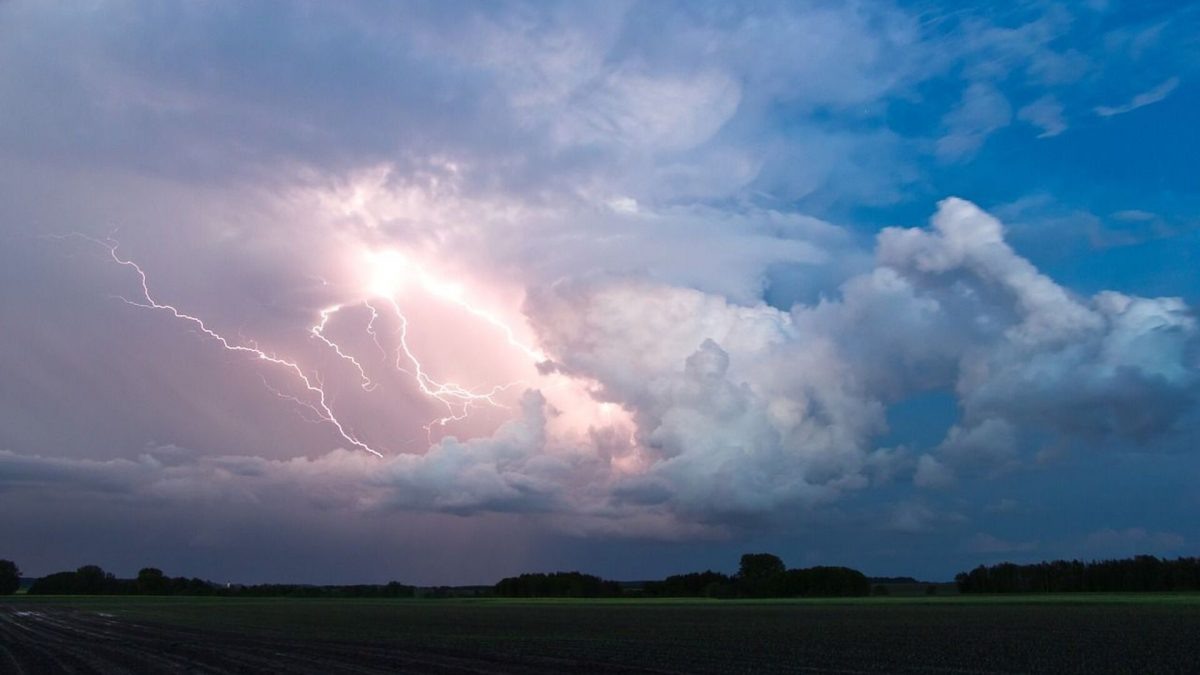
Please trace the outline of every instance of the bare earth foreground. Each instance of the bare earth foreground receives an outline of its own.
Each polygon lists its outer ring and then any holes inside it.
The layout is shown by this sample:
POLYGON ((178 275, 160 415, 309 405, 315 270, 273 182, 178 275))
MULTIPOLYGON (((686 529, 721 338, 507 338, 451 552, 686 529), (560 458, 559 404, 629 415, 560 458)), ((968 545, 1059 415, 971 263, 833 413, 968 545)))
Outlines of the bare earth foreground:
POLYGON ((0 673, 236 673, 259 672, 318 673, 784 672, 1145 673, 1200 672, 1200 597, 1194 596, 1095 596, 1070 598, 872 599, 839 602, 392 600, 325 600, 194 598, 13 598, 0 600, 0 673))

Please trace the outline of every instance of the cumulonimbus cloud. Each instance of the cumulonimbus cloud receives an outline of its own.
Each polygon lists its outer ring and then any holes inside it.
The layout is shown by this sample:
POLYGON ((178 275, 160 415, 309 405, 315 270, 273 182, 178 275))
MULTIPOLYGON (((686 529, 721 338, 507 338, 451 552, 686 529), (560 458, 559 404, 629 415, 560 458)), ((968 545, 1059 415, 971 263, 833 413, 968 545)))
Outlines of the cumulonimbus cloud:
MULTIPOLYGON (((875 230, 872 208, 900 204, 899 212, 944 189, 951 163, 956 186, 989 183, 997 164, 1025 158, 1013 116, 1055 136, 1075 112, 1112 97, 1114 42, 1071 7, 1028 7, 1014 14, 874 2, 749 4, 710 8, 678 3, 279 6, 269 14, 232 1, 156 11, 133 2, 78 8, 40 3, 0 3, 0 202, 5 204, 0 344, 0 494, 47 525, 63 523, 47 496, 179 508, 181 522, 261 512, 303 530, 315 508, 363 543, 368 522, 506 522, 504 536, 523 530, 677 539, 702 538, 800 522, 834 522, 851 512, 887 531, 929 534, 965 523, 974 481, 999 480, 989 501, 1018 498, 1027 517, 1038 500, 1016 492, 1062 457, 1116 458, 1186 447, 1198 426, 1196 308, 1175 297, 1140 297, 1115 290, 1083 296, 1021 255, 1031 238, 1011 240, 1000 221, 960 198, 942 202, 929 226, 875 230), (493 311, 548 360, 512 347, 502 329, 429 294, 406 297, 410 341, 438 381, 481 387, 510 382, 502 401, 429 433, 422 427, 445 413, 363 330, 373 315, 361 296, 364 252, 394 252, 426 266, 445 290, 493 311), (384 451, 382 460, 347 448, 318 416, 300 424, 287 376, 221 351, 167 316, 104 298, 137 293, 126 271, 40 236, 78 230, 101 239, 119 227, 123 254, 145 263, 157 295, 203 317, 231 339, 252 340, 319 373, 348 426, 384 451), (360 359, 380 389, 364 392, 356 371, 310 332, 321 311, 342 303, 326 334, 360 359), (988 152, 1001 139, 1018 152, 988 152)), ((1178 93, 1172 80, 1099 114, 1118 114, 1178 93)), ((400 319, 389 314, 372 325, 391 350, 400 319)), ((1129 67, 1187 75, 1188 64, 1137 61, 1129 67)), ((1128 211, 1157 237, 1178 231, 1128 211)), ((1024 543, 1005 529, 980 524, 976 530, 1024 543)), ((1174 19, 1165 35, 1184 35, 1191 23, 1174 19)), ((1152 199, 1132 206, 1173 215, 1152 199)), ((75 510, 109 518, 118 507, 75 510)), ((1179 458, 1144 463, 1147 473, 1179 458)))
POLYGON ((889 406, 929 391, 953 391, 962 414, 941 443, 910 463, 918 487, 952 488, 956 472, 992 473, 1035 462, 1025 436, 1148 442, 1179 430, 1196 401, 1198 329, 1193 311, 1177 298, 1141 298, 1108 291, 1083 299, 1051 280, 1005 243, 1003 224, 967 201, 953 198, 942 201, 928 228, 886 229, 878 236, 874 266, 845 280, 836 296, 785 309, 641 277, 586 277, 532 289, 525 311, 553 371, 589 384, 593 399, 623 409, 622 423, 594 420, 588 434, 562 434, 554 422, 560 411, 537 390, 527 392, 511 419, 490 435, 467 440, 445 437, 424 452, 378 460, 342 450, 315 459, 195 458, 174 462, 146 459, 121 463, 27 458, 6 453, 6 486, 63 481, 94 490, 129 490, 158 498, 199 499, 221 494, 262 495, 291 486, 306 494, 333 495, 328 503, 347 509, 437 511, 451 513, 518 512, 558 518, 569 526, 621 532, 620 521, 641 523, 624 535, 676 536, 834 502, 879 483, 879 464, 889 452, 878 447, 889 406))

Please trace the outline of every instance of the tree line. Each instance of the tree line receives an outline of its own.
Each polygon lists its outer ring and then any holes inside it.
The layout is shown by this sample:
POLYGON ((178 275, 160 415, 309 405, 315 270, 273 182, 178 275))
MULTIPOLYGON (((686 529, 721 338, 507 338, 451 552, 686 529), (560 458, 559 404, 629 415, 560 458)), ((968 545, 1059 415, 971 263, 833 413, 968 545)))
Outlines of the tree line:
POLYGON ((557 572, 548 574, 542 573, 528 573, 502 579, 493 588, 493 595, 500 597, 568 597, 585 598, 622 596, 623 590, 617 582, 604 580, 597 576, 575 572, 557 572))
MULTIPOLYGON (((578 572, 532 573, 502 579, 490 589, 490 594, 499 597, 565 597, 594 598, 619 596, 744 598, 861 596, 870 594, 870 582, 860 571, 842 567, 819 567, 788 569, 779 557, 768 553, 742 555, 738 572, 733 575, 710 571, 673 575, 659 581, 649 581, 631 592, 617 582, 578 572)), ((302 585, 296 584, 220 585, 199 578, 169 577, 156 567, 142 568, 134 579, 122 579, 96 565, 85 565, 73 571, 58 572, 37 579, 28 590, 28 594, 79 595, 190 595, 260 597, 402 598, 416 596, 416 587, 393 582, 383 585, 302 585)), ((0 561, 0 594, 16 592, 21 572, 11 561, 0 561)))
POLYGON ((59 572, 37 579, 26 592, 31 595, 39 594, 56 595, 180 595, 256 597, 307 597, 362 598, 411 597, 415 595, 415 587, 393 582, 383 585, 325 585, 269 584, 250 585, 232 584, 220 585, 200 578, 168 577, 158 568, 142 568, 135 579, 121 579, 95 565, 86 565, 74 571, 59 572))
POLYGON ((970 571, 960 573, 954 578, 961 593, 1020 593, 1121 591, 1130 592, 1171 591, 1200 591, 1200 557, 1181 557, 1174 560, 1162 559, 1149 555, 1139 555, 1132 558, 1085 562, 1060 560, 1021 565, 1007 562, 990 566, 981 565, 970 571))
POLYGON ((549 574, 526 574, 501 580, 493 588, 494 595, 501 597, 612 597, 624 595, 639 595, 649 597, 702 597, 725 598, 816 597, 863 596, 870 594, 870 580, 859 571, 843 567, 814 567, 802 569, 787 569, 780 557, 767 553, 742 555, 738 572, 732 576, 710 570, 670 576, 662 580, 646 582, 640 590, 626 593, 618 583, 578 572, 560 572, 549 574))
MULTIPOLYGON (((503 579, 489 590, 496 597, 615 597, 620 596, 737 598, 865 596, 871 594, 871 580, 852 568, 824 566, 788 570, 780 558, 768 552, 742 555, 737 574, 729 575, 711 570, 674 575, 629 589, 614 581, 579 572, 531 573, 503 579)), ((1200 558, 1161 559, 1146 554, 1131 558, 1085 562, 1061 560, 1022 565, 1007 563, 979 567, 956 575, 956 585, 961 593, 1002 593, 1200 591, 1200 558)), ((135 579, 121 579, 95 565, 86 565, 74 571, 59 572, 37 579, 28 590, 28 594, 85 595, 199 595, 261 597, 400 598, 415 597, 417 588, 394 581, 384 585, 216 584, 199 578, 169 577, 157 568, 142 568, 135 579)), ((0 559, 0 595, 15 593, 20 586, 20 570, 14 562, 0 559)))

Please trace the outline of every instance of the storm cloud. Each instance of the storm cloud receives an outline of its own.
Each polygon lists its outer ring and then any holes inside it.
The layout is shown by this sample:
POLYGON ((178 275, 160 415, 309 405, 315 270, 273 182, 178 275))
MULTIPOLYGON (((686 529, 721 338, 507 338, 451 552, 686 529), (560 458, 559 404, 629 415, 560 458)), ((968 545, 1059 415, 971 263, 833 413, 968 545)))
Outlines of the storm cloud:
MULTIPOLYGON (((221 573, 265 575, 254 559, 302 550, 318 561, 312 579, 401 566, 423 581, 486 574, 482 566, 443 564, 499 545, 508 571, 572 561, 562 541, 590 554, 749 543, 883 561, 909 537, 926 537, 931 554, 902 560, 934 575, 950 572, 936 552, 1038 554, 1054 536, 1099 550, 1140 542, 1179 550, 1200 535, 1173 522, 1193 505, 1185 492, 1150 521, 1128 520, 1099 496, 1115 465, 1136 461, 1147 476, 1198 475, 1191 441, 1200 430, 1200 344, 1195 279, 1148 281, 1154 261, 1108 277, 1086 248, 1066 265, 1038 245, 1029 216, 985 169, 997 142, 1058 143, 1077 133, 1074 118, 1113 93, 1099 85, 1137 60, 1173 72, 1154 110, 1187 95, 1194 55, 1166 51, 1109 15, 1047 7, 1002 16, 980 11, 923 16, 900 5, 869 2, 840 6, 801 2, 725 8, 691 3, 318 5, 3 4, 0 12, 0 152, 0 229, 0 506, 22 516, 0 535, 21 542, 38 526, 120 562, 168 553, 192 575, 222 556, 221 573), (193 536, 120 554, 77 533, 80 521, 117 531, 167 515, 193 536), (1020 532, 1032 509, 1053 509, 1051 492, 1027 492, 1062 475, 1095 514, 1041 533, 1020 532), (385 556, 343 569, 312 542, 324 538, 349 551, 392 533, 385 556), (437 555, 419 563, 410 538, 416 531, 437 555), (275 527, 281 539, 256 543, 254 533, 275 527)), ((83 564, 65 544, 28 547, 29 568, 83 564)), ((609 561, 616 571, 655 574, 678 559, 665 554, 642 568, 609 561)), ((1104 117, 1133 125, 1146 101, 1104 117)), ((1184 12, 1163 18, 1168 33, 1196 20, 1184 12)), ((1154 205, 1128 203, 1108 213, 1142 212, 1154 205)), ((1186 238, 1195 231, 1179 226, 1158 239, 1186 238)))

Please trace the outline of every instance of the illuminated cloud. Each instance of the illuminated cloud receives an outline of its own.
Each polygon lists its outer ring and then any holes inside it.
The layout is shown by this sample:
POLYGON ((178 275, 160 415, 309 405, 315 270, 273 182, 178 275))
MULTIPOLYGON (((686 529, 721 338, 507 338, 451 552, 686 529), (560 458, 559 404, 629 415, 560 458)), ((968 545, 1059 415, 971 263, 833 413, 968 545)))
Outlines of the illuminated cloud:
MULTIPOLYGON (((1194 476, 1200 353, 1192 261, 1191 194, 1171 149, 1188 146, 1187 127, 1146 145, 1155 159, 1106 153, 1084 124, 1048 144, 1009 127, 1015 116, 1049 138, 1067 129, 1067 112, 1122 98, 1128 70, 1181 73, 1126 105, 1095 108, 1107 117, 1157 102, 1187 109, 1192 60, 1163 52, 1195 19, 1181 12, 1111 30, 1085 9, 1031 6, 1009 12, 935 6, 919 12, 889 2, 731 5, 640 3, 257 7, 230 2, 191 6, 0 4, 0 204, 0 383, 0 508, 23 516, 0 526, 6 541, 42 526, 116 556, 72 524, 74 513, 107 533, 132 518, 170 518, 198 534, 169 548, 197 552, 193 575, 226 558, 233 574, 285 549, 324 560, 322 570, 344 569, 317 539, 360 551, 387 540, 395 560, 436 580, 451 554, 421 562, 409 536, 476 561, 486 545, 507 552, 507 572, 574 561, 566 551, 679 551, 756 542, 835 556, 876 555, 944 575, 946 560, 905 543, 918 536, 956 553, 998 552, 1099 531, 1094 550, 1200 536, 1169 521, 1196 505, 1184 495, 1146 522, 1115 521, 1124 506, 1102 502, 1120 476, 1194 476), (1037 518, 1057 492, 1021 493, 1040 479, 1070 486, 1062 499, 1098 507, 1078 531, 1011 534, 1001 518, 1037 518), (1093 211, 1156 231, 1097 252, 1069 219, 1093 211), (1040 220, 1012 200, 1054 190, 1070 217, 1040 220), (1052 159, 1038 153, 1079 138, 1081 148, 1052 159), (120 242, 116 259, 94 240, 120 242), (1110 470, 1135 456, 1139 469, 1110 470), (62 510, 38 508, 60 494, 62 510)), ((381 575, 386 563, 359 556, 354 569, 381 575)), ((76 566, 61 547, 44 564, 76 566)), ((163 552, 149 535, 137 547, 163 552)))

